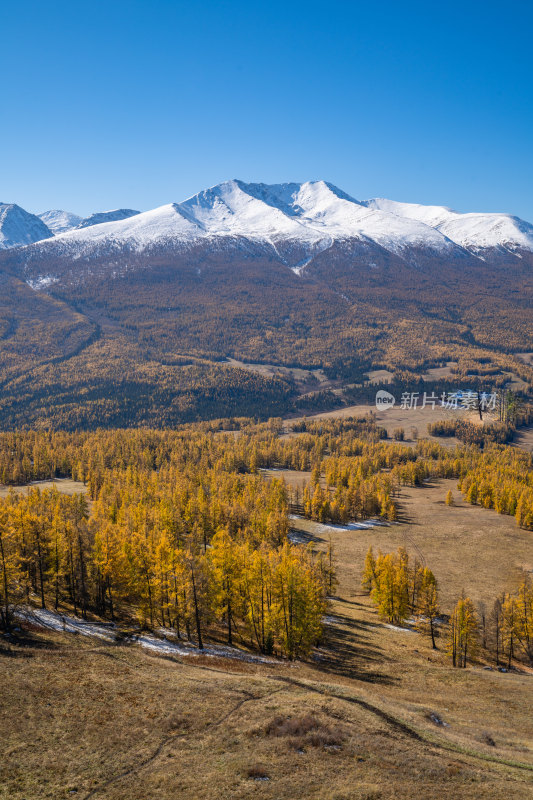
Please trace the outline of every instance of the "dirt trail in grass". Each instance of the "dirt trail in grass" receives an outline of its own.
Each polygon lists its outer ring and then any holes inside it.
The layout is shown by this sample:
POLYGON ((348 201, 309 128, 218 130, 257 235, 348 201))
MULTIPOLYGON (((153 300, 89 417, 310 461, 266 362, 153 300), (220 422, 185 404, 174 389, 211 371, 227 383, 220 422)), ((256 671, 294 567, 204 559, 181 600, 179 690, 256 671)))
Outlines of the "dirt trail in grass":
POLYGON ((290 520, 306 540, 324 549, 331 535, 338 569, 338 584, 326 618, 323 639, 307 662, 251 663, 219 655, 190 657, 102 640, 98 642, 58 630, 28 629, 23 647, 0 643, 0 707, 5 755, 0 765, 0 800, 79 797, 85 800, 201 800, 298 799, 387 800, 500 800, 504 797, 529 800, 533 783, 533 745, 529 704, 533 678, 526 670, 504 674, 477 666, 464 670, 453 670, 443 635, 437 637, 438 650, 433 650, 428 636, 386 626, 360 587, 361 568, 368 545, 387 551, 403 545, 432 568, 440 581, 443 607, 447 609, 464 586, 474 598, 487 601, 512 584, 522 565, 532 558, 531 534, 516 527, 513 519, 464 503, 451 480, 418 488, 403 487, 400 499, 401 524, 357 530, 325 529, 308 520, 290 520), (269 736, 268 727, 274 718, 296 721, 310 714, 324 730, 339 728, 339 743, 330 749, 297 738, 269 736), (443 499, 451 487, 456 504, 447 507, 443 499))
MULTIPOLYGON (((136 761, 128 768, 111 777, 85 795, 83 800, 90 800, 106 791, 111 785, 131 776, 152 765, 154 761, 160 757, 166 746, 188 735, 188 731, 180 733, 174 733, 169 735, 162 740, 151 755, 136 761)), ((223 724, 245 704, 255 701, 264 700, 281 691, 281 689, 276 689, 264 694, 253 695, 245 690, 241 690, 244 697, 240 700, 218 719, 214 721, 207 726, 206 730, 211 730, 215 729, 223 724)))

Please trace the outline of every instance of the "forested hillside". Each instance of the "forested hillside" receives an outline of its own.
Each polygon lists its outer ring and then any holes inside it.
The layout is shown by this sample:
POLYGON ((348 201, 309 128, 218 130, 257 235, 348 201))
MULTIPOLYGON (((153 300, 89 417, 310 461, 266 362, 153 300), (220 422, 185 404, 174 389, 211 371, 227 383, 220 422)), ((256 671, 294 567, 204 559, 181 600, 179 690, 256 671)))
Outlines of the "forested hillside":
POLYGON ((332 386, 341 392, 336 402, 356 400, 366 373, 379 367, 394 373, 405 388, 419 383, 426 371, 452 362, 450 385, 489 389, 512 381, 527 393, 533 381, 531 363, 522 354, 533 351, 533 332, 531 267, 526 258, 487 264, 480 259, 443 262, 426 258, 422 266, 410 264, 389 252, 336 242, 325 252, 316 254, 298 275, 274 253, 226 242, 226 250, 191 248, 185 252, 153 248, 146 253, 114 252, 110 257, 73 258, 58 251, 33 265, 33 250, 4 251, 0 256, 0 273, 5 291, 0 300, 0 423, 6 428, 28 425, 69 428, 105 426, 165 425, 235 414, 267 416, 330 405, 332 399, 311 396, 319 387, 294 385, 287 375, 250 376, 227 364, 227 359, 323 370, 332 386))
POLYGON ((9 622, 12 603, 35 601, 43 607, 67 605, 84 616, 90 611, 110 619, 135 618, 144 625, 166 627, 200 642, 209 630, 222 626, 230 643, 235 640, 262 651, 283 653, 291 657, 308 652, 321 638, 321 621, 334 580, 332 562, 310 549, 289 543, 289 510, 320 522, 346 523, 371 517, 392 521, 397 517, 397 499, 402 486, 422 486, 428 478, 455 478, 467 501, 515 517, 518 525, 533 531, 533 457, 514 448, 488 443, 483 451, 474 445, 449 449, 424 439, 414 447, 384 441, 385 432, 371 418, 307 422, 287 439, 278 418, 259 425, 246 418, 184 427, 177 430, 100 431, 93 433, 13 433, 0 435, 0 482, 18 484, 64 476, 87 485, 89 495, 61 495, 56 488, 11 492, 0 503, 0 558, 3 575, 2 602, 4 623, 9 622), (264 478, 260 472, 269 467, 310 474, 302 492, 282 478, 264 478))

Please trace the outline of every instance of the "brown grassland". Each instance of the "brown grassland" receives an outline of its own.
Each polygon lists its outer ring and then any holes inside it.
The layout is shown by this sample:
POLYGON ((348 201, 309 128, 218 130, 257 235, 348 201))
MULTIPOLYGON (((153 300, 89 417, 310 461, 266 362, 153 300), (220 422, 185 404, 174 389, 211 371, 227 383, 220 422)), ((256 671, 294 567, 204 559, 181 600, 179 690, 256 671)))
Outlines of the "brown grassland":
MULTIPOLYGON (((530 798, 533 788, 533 741, 531 725, 532 675, 525 670, 503 674, 478 664, 465 670, 452 669, 441 637, 434 652, 427 636, 385 625, 360 589, 361 567, 368 544, 386 551, 402 545, 430 565, 441 585, 443 610, 448 611, 464 585, 475 600, 491 601, 497 593, 513 587, 520 568, 533 569, 532 534, 517 528, 512 519, 461 501, 458 491, 454 507, 443 504, 451 480, 401 491, 399 524, 359 531, 330 530, 337 561, 339 583, 329 613, 324 642, 308 662, 267 661, 256 663, 204 656, 157 656, 133 646, 103 643, 83 637, 28 629, 22 636, 24 646, 3 645, 0 654, 3 757, 0 763, 0 797, 4 800, 71 797, 140 800, 180 798, 240 798, 354 800, 461 798, 530 798)), ((294 524, 322 549, 330 536, 314 522, 297 520, 294 524)))
POLYGON ((11 487, 0 485, 0 498, 4 498, 9 494, 10 490, 17 491, 28 491, 32 488, 37 487, 43 491, 47 489, 55 488, 62 493, 72 495, 82 493, 86 493, 87 487, 83 483, 65 478, 60 478, 47 481, 46 480, 34 481, 27 485, 21 486, 15 486, 11 487))

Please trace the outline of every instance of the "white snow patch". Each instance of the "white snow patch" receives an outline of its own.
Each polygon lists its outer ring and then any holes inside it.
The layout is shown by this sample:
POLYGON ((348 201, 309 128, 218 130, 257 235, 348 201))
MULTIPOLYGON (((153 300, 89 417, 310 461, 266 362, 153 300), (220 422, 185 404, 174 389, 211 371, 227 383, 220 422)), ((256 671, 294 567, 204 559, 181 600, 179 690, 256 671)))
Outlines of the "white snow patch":
POLYGON ((344 531, 365 530, 377 527, 388 527, 395 523, 376 518, 369 519, 359 522, 353 522, 345 525, 329 524, 324 524, 310 520, 300 515, 290 514, 288 518, 291 520, 300 520, 313 523, 314 528, 316 532, 339 531, 344 531))
POLYGON ((223 657, 246 661, 253 663, 257 662, 264 663, 276 663, 275 659, 248 653, 233 647, 221 645, 205 645, 203 650, 183 643, 176 639, 172 640, 159 638, 150 634, 140 634, 137 636, 132 637, 132 641, 140 646, 153 651, 161 653, 183 656, 193 656, 204 655, 214 657, 223 657))
POLYGON ((384 627, 400 632, 405 633, 418 633, 411 628, 407 628, 394 625, 389 623, 385 623, 384 627))
MULTIPOLYGON (((139 645, 144 648, 158 653, 182 656, 196 656, 203 655, 213 657, 221 657, 235 659, 252 663, 279 663, 273 658, 252 654, 233 647, 221 645, 206 645, 203 650, 189 644, 179 641, 172 629, 158 629, 160 636, 142 632, 126 637, 123 641, 139 645)), ((60 632, 73 633, 105 640, 111 642, 116 641, 116 625, 112 623, 93 623, 54 611, 34 608, 21 607, 14 610, 15 616, 46 629, 60 632)))
POLYGON ((342 623, 342 620, 338 617, 334 615, 327 615, 322 618, 322 622, 325 624, 337 624, 342 623))
POLYGON ((289 541, 293 544, 306 544, 308 541, 308 536, 304 535, 298 531, 294 530, 289 530, 288 537, 289 541))
POLYGON ((39 291, 47 288, 51 285, 58 282, 58 278, 50 275, 44 276, 39 276, 35 279, 29 279, 25 282, 33 289, 39 291))
POLYGON ((115 626, 111 623, 107 625, 103 625, 98 623, 88 623, 87 621, 61 614, 57 612, 49 610, 33 608, 20 608, 15 611, 17 616, 41 627, 56 631, 81 634, 85 636, 105 639, 112 642, 115 638, 115 634, 113 630, 115 626))

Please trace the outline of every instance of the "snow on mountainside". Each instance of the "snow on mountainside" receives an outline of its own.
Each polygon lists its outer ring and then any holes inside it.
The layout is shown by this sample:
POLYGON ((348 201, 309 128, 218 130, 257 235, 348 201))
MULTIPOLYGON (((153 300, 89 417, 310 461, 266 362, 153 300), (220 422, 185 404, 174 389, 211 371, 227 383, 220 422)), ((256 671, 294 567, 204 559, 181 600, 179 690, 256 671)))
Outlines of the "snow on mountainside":
POLYGON ((76 229, 56 237, 54 244, 61 251, 71 250, 73 257, 88 255, 94 247, 100 254, 105 246, 114 251, 121 247, 141 251, 150 247, 170 244, 186 245, 204 240, 216 241, 224 237, 243 238, 270 246, 277 252, 288 247, 299 248, 298 255, 308 257, 329 247, 334 240, 357 240, 376 244, 395 254, 403 254, 410 250, 423 249, 434 255, 464 253, 443 234, 420 222, 366 207, 332 185, 322 181, 281 185, 249 184, 233 179, 203 191, 181 203, 164 206, 128 219, 85 227, 84 222, 76 229))
POLYGON ((105 222, 86 227, 82 226, 55 237, 52 242, 42 242, 37 247, 51 247, 61 253, 72 253, 73 257, 89 254, 93 251, 103 252, 107 246, 111 251, 124 247, 130 250, 141 251, 153 244, 167 241, 184 242, 192 242, 204 233, 200 227, 181 213, 177 204, 169 204, 147 212, 139 213, 122 220, 105 222))
POLYGON ((12 248, 30 244, 52 236, 52 232, 40 218, 27 212, 16 204, 0 204, 0 250, 12 248))
POLYGON ((40 219, 44 222, 54 235, 68 231, 76 227, 82 222, 83 218, 71 212, 60 210, 49 210, 38 215, 40 219))
POLYGON ((77 227, 80 228, 84 228, 102 223, 113 222, 127 219, 139 214, 139 211, 130 209, 117 209, 111 211, 95 213, 86 218, 81 220, 77 227))
POLYGON ((178 205, 181 211, 186 214, 193 220, 208 234, 214 236, 220 235, 244 236, 257 239, 270 239, 274 240, 287 238, 317 242, 321 237, 321 233, 313 230, 301 222, 288 215, 274 204, 270 204, 250 191, 251 186, 235 180, 226 182, 206 190, 178 205))
POLYGON ((75 228, 32 246, 25 256, 47 258, 57 255, 72 259, 97 257, 104 258, 111 254, 142 252, 159 248, 183 250, 204 243, 210 248, 224 248, 226 243, 246 248, 250 243, 268 251, 299 274, 317 254, 330 248, 335 241, 354 253, 364 248, 371 260, 370 249, 386 251, 411 265, 420 267, 435 259, 472 259, 472 254, 481 257, 484 250, 497 248, 512 252, 533 251, 533 226, 515 217, 503 214, 461 214, 441 206, 425 206, 378 199, 360 202, 328 182, 321 181, 269 185, 231 180, 205 190, 183 202, 170 204, 142 213, 125 209, 91 215, 75 228))
POLYGON ((364 202, 367 207, 384 211, 404 219, 417 220, 437 230, 462 247, 476 253, 484 249, 502 247, 510 250, 521 249, 533 251, 533 225, 515 216, 501 213, 460 213, 443 206, 426 206, 417 204, 403 203, 380 198, 364 202))
POLYGON ((388 250, 399 253, 407 247, 423 247, 444 252, 454 250, 454 245, 444 236, 415 221, 401 220, 390 214, 375 210, 369 209, 333 185, 323 181, 301 183, 269 187, 262 184, 243 184, 247 192, 264 197, 265 201, 281 202, 286 213, 291 213, 305 226, 337 239, 354 238, 364 238, 372 240, 388 250))

